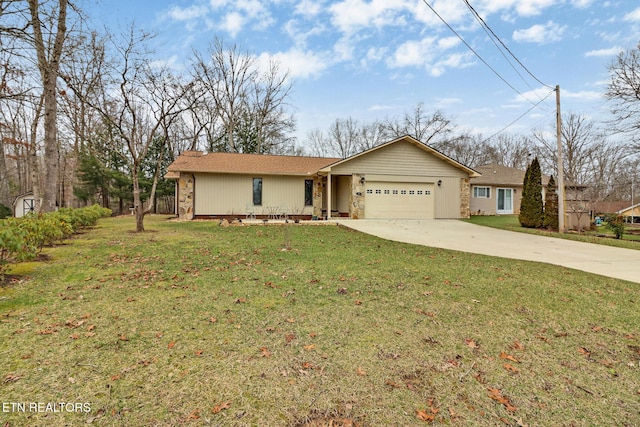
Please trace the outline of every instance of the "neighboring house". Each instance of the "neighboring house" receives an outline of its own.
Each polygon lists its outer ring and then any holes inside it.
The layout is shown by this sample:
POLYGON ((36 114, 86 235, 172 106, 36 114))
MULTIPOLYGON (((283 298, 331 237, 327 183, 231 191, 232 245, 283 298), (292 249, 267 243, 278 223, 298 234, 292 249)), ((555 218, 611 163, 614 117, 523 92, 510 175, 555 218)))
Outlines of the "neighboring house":
POLYGON ((13 203, 14 217, 21 217, 29 213, 32 213, 36 211, 38 204, 34 196, 33 192, 29 192, 22 195, 16 197, 13 203))
POLYGON ((637 204, 624 208, 616 212, 616 214, 620 215, 626 218, 627 221, 634 223, 640 223, 640 204, 637 204))
POLYGON ((225 153, 184 152, 169 166, 166 178, 177 180, 176 195, 178 217, 183 219, 206 218, 230 218, 254 215, 259 218, 267 218, 282 214, 304 218, 346 217, 355 219, 370 218, 461 218, 469 216, 470 179, 480 174, 409 136, 404 136, 346 159, 225 153))
MULTIPOLYGON (((525 171, 514 168, 504 166, 493 163, 488 165, 481 166, 474 168, 483 175, 482 176, 471 179, 471 196, 470 209, 472 214, 477 215, 486 215, 519 214, 522 194, 525 171)), ((543 193, 550 177, 542 175, 543 193)))
MULTIPOLYGON (((471 194, 470 209, 472 215, 492 215, 519 214, 521 202, 524 179, 526 172, 518 169, 504 166, 495 163, 474 168, 483 175, 471 179, 471 194)), ((581 229, 588 228, 590 224, 590 215, 582 196, 586 187, 565 182, 565 226, 569 229, 581 229)), ((542 196, 544 201, 547 186, 550 176, 542 175, 542 196)))

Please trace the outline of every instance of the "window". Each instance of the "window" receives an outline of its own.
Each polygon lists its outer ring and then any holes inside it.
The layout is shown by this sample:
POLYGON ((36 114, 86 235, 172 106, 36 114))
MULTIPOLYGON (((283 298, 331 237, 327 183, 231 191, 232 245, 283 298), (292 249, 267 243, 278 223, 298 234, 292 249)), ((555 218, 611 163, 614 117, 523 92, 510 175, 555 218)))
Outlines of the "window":
POLYGON ((386 195, 390 194, 390 190, 386 189, 384 191, 385 196, 386 195))
POLYGON ((253 204, 256 205, 262 205, 262 178, 253 178, 253 204))
POLYGON ((375 194, 381 194, 381 190, 380 189, 376 189, 375 192, 375 194))
POLYGON ((401 190, 400 193, 402 195, 406 195, 407 193, 407 191, 405 190, 401 190))
POLYGON ((312 206, 313 204, 313 180, 305 180, 304 185, 305 185, 304 190, 305 188, 305 206, 312 206))
POLYGON ((369 194, 373 194, 373 190, 371 189, 367 189, 366 193, 369 194))
POLYGON ((415 195, 415 191, 413 190, 409 190, 409 194, 411 195, 415 195))
POLYGON ((490 198, 490 187, 480 187, 474 186, 473 189, 473 197, 476 198, 490 198))
POLYGON ((392 194, 397 195, 398 194, 398 190, 396 190, 394 189, 392 194))

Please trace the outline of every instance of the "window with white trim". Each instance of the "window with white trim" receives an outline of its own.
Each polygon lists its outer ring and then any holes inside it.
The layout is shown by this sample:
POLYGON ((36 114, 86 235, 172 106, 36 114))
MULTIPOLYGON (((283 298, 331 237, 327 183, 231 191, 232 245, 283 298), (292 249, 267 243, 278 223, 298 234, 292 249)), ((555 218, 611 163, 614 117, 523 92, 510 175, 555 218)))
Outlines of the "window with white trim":
POLYGON ((486 187, 474 186, 473 189, 473 197, 476 198, 490 198, 491 194, 490 187, 486 187))

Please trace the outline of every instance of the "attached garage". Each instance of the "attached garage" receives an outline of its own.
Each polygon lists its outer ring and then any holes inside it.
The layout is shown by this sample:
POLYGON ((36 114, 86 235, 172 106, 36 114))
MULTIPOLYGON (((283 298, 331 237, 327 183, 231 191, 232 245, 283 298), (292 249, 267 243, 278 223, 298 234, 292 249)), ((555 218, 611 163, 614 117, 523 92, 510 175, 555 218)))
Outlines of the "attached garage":
POLYGON ((400 219, 444 219, 469 217, 470 179, 480 174, 410 136, 404 136, 345 159, 251 154, 184 152, 169 167, 168 178, 177 179, 176 193, 177 211, 181 218, 236 218, 252 213, 267 220, 275 212, 303 218, 400 219))
POLYGON ((373 219, 391 218, 406 219, 434 219, 434 191, 433 184, 409 182, 394 182, 375 181, 368 182, 365 197, 366 214, 364 218, 373 219))

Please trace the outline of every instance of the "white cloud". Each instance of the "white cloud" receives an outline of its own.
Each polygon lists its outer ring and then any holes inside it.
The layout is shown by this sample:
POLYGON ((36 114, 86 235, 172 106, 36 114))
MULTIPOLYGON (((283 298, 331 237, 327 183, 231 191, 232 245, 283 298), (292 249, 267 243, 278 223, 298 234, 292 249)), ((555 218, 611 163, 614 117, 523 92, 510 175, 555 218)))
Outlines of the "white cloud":
POLYGON ((634 10, 628 13, 624 16, 624 20, 626 21, 633 22, 640 22, 640 7, 639 7, 634 10))
POLYGON ((372 0, 368 3, 363 0, 344 0, 330 6, 329 11, 332 16, 332 21, 333 25, 345 33, 351 33, 363 27, 374 27, 381 28, 388 25, 403 25, 404 19, 401 15, 402 11, 405 10, 405 0, 372 0))
POLYGON ((513 39, 518 42, 526 42, 543 44, 560 41, 566 28, 557 24, 552 21, 550 21, 543 25, 541 24, 534 25, 526 29, 513 31, 513 39))
POLYGON ((427 64, 432 59, 436 37, 428 37, 418 41, 408 41, 399 46, 395 53, 389 60, 392 67, 418 66, 427 64))
POLYGON ((242 29, 246 22, 246 20, 240 13, 236 12, 229 12, 224 18, 221 28, 229 33, 234 38, 242 29))
POLYGON ((315 78, 321 75, 330 65, 329 60, 324 55, 311 51, 294 48, 288 51, 271 54, 263 53, 258 58, 259 63, 266 63, 271 59, 277 61, 281 66, 283 70, 288 70, 289 74, 292 78, 299 78, 304 79, 311 78, 315 78))
POLYGON ((206 16, 208 12, 208 7, 201 5, 193 5, 186 8, 181 8, 177 6, 172 7, 167 13, 168 16, 174 20, 181 21, 188 21, 192 20, 206 16))
POLYGON ((225 6, 229 3, 229 0, 210 0, 209 3, 210 4, 212 8, 216 9, 221 8, 225 6))
POLYGON ((606 57, 618 55, 618 54, 625 49, 622 48, 618 46, 606 49, 592 50, 585 53, 585 57, 606 57))
POLYGON ((295 5, 294 14, 301 15, 307 18, 313 17, 319 15, 322 10, 322 6, 323 6, 322 2, 317 1, 313 0, 302 0, 295 5))
POLYGON ((516 9, 517 13, 522 16, 533 16, 538 15, 546 8, 552 6, 557 3, 557 0, 526 0, 517 2, 516 9))

